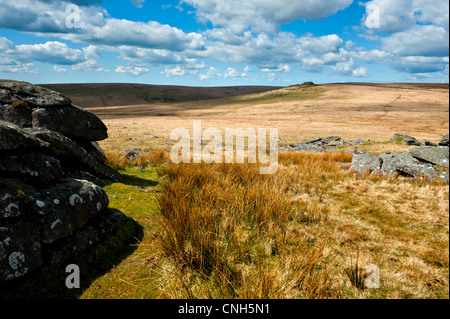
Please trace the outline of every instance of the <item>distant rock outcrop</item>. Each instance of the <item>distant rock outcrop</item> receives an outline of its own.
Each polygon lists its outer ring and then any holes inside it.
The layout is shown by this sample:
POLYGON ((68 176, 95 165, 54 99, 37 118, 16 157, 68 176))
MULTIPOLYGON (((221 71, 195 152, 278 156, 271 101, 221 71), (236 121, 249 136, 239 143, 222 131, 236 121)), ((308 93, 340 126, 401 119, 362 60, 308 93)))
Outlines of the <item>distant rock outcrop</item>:
POLYGON ((122 180, 121 175, 105 165, 106 156, 96 142, 107 138, 107 128, 94 114, 71 104, 70 99, 58 93, 24 82, 0 80, 0 283, 22 277, 43 265, 48 264, 60 263, 97 243, 109 233, 114 232, 125 219, 124 215, 117 211, 108 209, 109 201, 105 191, 93 183, 94 179, 122 180))
POLYGON ((425 178, 429 180, 442 180, 445 182, 449 182, 449 174, 440 170, 439 167, 449 167, 449 148, 445 146, 427 146, 423 147, 413 148, 408 151, 394 153, 386 152, 378 156, 364 152, 354 152, 352 164, 352 169, 361 175, 367 172, 395 177, 401 175, 416 178, 425 178))
POLYGON ((441 146, 443 147, 422 147, 411 149, 410 152, 412 156, 421 161, 445 167, 449 167, 449 147, 441 146))
POLYGON ((331 149, 335 149, 339 147, 355 145, 360 145, 366 143, 366 141, 362 139, 346 142, 338 136, 331 136, 323 138, 320 137, 307 140, 297 144, 291 144, 287 146, 279 147, 280 152, 281 151, 318 152, 323 152, 331 149))
POLYGON ((449 147, 449 135, 445 135, 447 136, 444 136, 439 144, 439 146, 445 146, 449 147))
POLYGON ((397 133, 391 137, 391 141, 394 141, 400 144, 409 145, 413 145, 420 146, 421 144, 416 138, 408 135, 397 133))

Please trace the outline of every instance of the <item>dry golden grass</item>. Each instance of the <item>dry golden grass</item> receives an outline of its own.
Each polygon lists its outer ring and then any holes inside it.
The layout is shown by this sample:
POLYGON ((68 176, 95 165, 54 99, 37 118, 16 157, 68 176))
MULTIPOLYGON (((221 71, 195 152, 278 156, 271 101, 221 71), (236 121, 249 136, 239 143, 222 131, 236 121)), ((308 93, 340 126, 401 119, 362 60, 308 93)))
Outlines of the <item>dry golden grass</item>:
MULTIPOLYGON (((449 230, 448 185, 403 179, 388 179, 377 176, 357 177, 349 173, 341 173, 342 166, 351 162, 351 155, 344 153, 324 153, 320 154, 281 152, 279 158, 280 168, 275 175, 260 175, 257 164, 161 164, 162 191, 157 195, 161 213, 156 241, 147 250, 153 256, 148 275, 156 284, 161 298, 438 298, 448 298, 449 230), (367 276, 363 269, 370 264, 374 264, 381 268, 381 289, 366 289, 362 283, 367 276)), ((163 163, 169 157, 160 154, 163 163)))
POLYGON ((105 154, 107 158, 106 164, 112 168, 117 170, 124 169, 130 165, 148 167, 146 166, 153 165, 168 162, 170 157, 169 153, 165 151, 161 150, 149 152, 148 153, 144 152, 139 154, 137 158, 133 161, 128 160, 124 151, 106 151, 105 154))
MULTIPOLYGON (((281 140, 287 143, 298 143, 304 139, 337 135, 347 141, 361 138, 367 140, 384 142, 397 132, 414 136, 420 140, 427 139, 434 142, 440 141, 443 135, 449 134, 449 93, 448 86, 435 86, 398 84, 394 85, 380 85, 328 84, 311 88, 285 96, 273 97, 274 92, 210 101, 183 103, 150 104, 146 105, 98 108, 90 109, 104 121, 110 130, 110 138, 100 143, 106 151, 123 147, 128 148, 136 147, 140 148, 159 147, 168 148, 166 144, 173 129, 181 127, 192 130, 192 120, 202 120, 202 128, 215 127, 223 132, 225 128, 265 128, 278 127, 281 140), (134 138, 124 143, 124 138, 134 138)), ((370 152, 397 151, 405 150, 403 145, 375 144, 358 146, 358 149, 365 148, 370 152)))
MULTIPOLYGON (((288 236, 288 226, 297 223, 311 223, 320 221, 317 217, 303 215, 308 210, 302 202, 293 200, 288 191, 298 176, 292 172, 267 176, 259 174, 259 166, 250 164, 201 164, 197 165, 181 164, 164 167, 162 174, 168 178, 159 199, 161 209, 163 230, 159 238, 164 256, 172 262, 171 268, 177 275, 170 278, 161 278, 163 282, 168 280, 173 282, 163 284, 165 296, 175 298, 315 298, 337 297, 337 293, 332 286, 329 266, 324 262, 328 259, 321 244, 313 244, 288 236)), ((313 215, 326 213, 324 208, 320 213, 315 211, 313 215)))
MULTIPOLYGON (((258 166, 249 164, 187 164, 175 165, 168 163, 168 153, 161 152, 131 163, 115 152, 107 154, 112 167, 160 166, 163 186, 158 198, 161 214, 155 239, 136 260, 143 259, 140 273, 148 273, 161 298, 449 298, 449 185, 442 182, 400 178, 393 179, 369 174, 359 177, 341 170, 349 167, 351 156, 347 153, 323 153, 319 154, 280 152, 278 173, 268 176, 259 175, 258 166), (363 270, 369 263, 380 267, 381 289, 367 289, 360 283, 367 275, 363 270)), ((221 101, 163 105, 139 106, 96 110, 108 126, 111 138, 100 144, 107 150, 137 147, 145 150, 160 147, 170 148, 169 134, 174 128, 183 127, 190 130, 193 120, 201 119, 203 128, 278 127, 281 139, 288 143, 298 143, 301 139, 338 135, 347 140, 360 138, 376 141, 357 147, 375 153, 404 150, 410 147, 389 142, 391 136, 398 132, 437 142, 448 132, 448 87, 431 87, 407 85, 323 85, 304 96, 278 98, 261 96, 243 97, 221 101), (154 108, 145 115, 147 107, 154 108), (160 110, 165 116, 156 116, 160 110)))

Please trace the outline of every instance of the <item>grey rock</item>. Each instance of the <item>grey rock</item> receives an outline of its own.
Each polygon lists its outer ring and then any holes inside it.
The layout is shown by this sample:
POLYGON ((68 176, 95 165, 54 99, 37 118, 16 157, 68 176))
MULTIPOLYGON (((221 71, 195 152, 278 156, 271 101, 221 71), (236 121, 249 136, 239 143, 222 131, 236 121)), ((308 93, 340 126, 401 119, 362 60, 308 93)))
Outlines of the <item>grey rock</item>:
POLYGON ((0 120, 0 153, 5 152, 9 152, 19 150, 31 149, 36 148, 48 146, 49 145, 35 137, 29 134, 24 130, 14 124, 0 120))
POLYGON ((130 161, 133 161, 137 159, 137 158, 143 151, 140 149, 135 148, 133 149, 126 149, 124 150, 126 155, 125 154, 126 158, 130 161))
POLYGON ((385 152, 378 156, 382 161, 381 169, 383 173, 389 174, 390 176, 394 178, 398 176, 399 172, 397 171, 398 165, 406 163, 412 163, 416 162, 418 164, 420 163, 412 157, 410 153, 406 151, 406 152, 397 153, 385 152))
POLYGON ((366 141, 362 139, 358 139, 356 140, 348 141, 347 144, 350 145, 358 145, 365 144, 366 142, 366 141))
POLYGON ((87 171, 98 178, 109 179, 118 182, 123 180, 122 176, 118 173, 104 164, 106 158, 101 150, 93 150, 95 147, 93 143, 89 155, 88 151, 72 140, 57 132, 46 129, 38 128, 25 129, 27 133, 44 141, 49 144, 48 151, 60 160, 62 165, 74 171, 86 170, 87 171), (99 163, 99 159, 104 161, 99 163))
POLYGON ((38 210, 33 210, 34 204, 38 194, 35 189, 24 182, 16 179, 0 177, 0 228, 2 220, 21 217, 27 215, 34 214, 38 210))
POLYGON ((13 100, 11 91, 9 89, 3 88, 0 87, 0 103, 8 104, 12 103, 13 100))
POLYGON ((36 269, 42 265, 41 245, 40 241, 38 228, 34 225, 28 222, 19 222, 7 222, 0 225, 0 283, 22 277, 36 269))
POLYGON ((325 148, 321 146, 313 144, 291 144, 290 146, 292 150, 296 151, 313 152, 321 152, 325 151, 325 148))
POLYGON ((315 138, 308 140, 302 143, 305 144, 309 144, 320 143, 322 142, 322 138, 315 138))
POLYGON ((392 178, 400 175, 417 178, 421 178, 423 177, 432 180, 439 178, 446 180, 448 180, 448 174, 441 172, 437 170, 430 164, 426 164, 422 163, 411 155, 410 151, 403 151, 405 152, 393 153, 384 153, 379 156, 383 161, 381 169, 383 173, 389 174, 392 178))
POLYGON ((322 151, 322 148, 328 148, 337 146, 344 145, 344 142, 340 137, 336 136, 329 136, 331 137, 321 138, 315 138, 302 142, 304 143, 298 144, 293 144, 296 149, 300 150, 304 150, 309 151, 309 148, 314 152, 322 151))
POLYGON ((422 146, 430 146, 435 147, 439 146, 439 145, 432 142, 428 140, 424 140, 424 143, 423 141, 422 146))
POLYGON ((46 190, 36 202, 39 216, 39 226, 41 234, 41 239, 43 243, 51 243, 61 238, 66 237, 86 224, 90 218, 105 210, 109 204, 109 199, 105 192, 101 188, 94 184, 87 181, 74 179, 69 179, 67 182, 54 185, 46 190))
POLYGON ((439 144, 439 146, 444 146, 449 147, 449 135, 445 135, 447 136, 444 136, 439 144))
POLYGON ((0 105, 0 120, 1 120, 13 123, 21 127, 31 127, 32 125, 31 109, 27 109, 24 107, 14 107, 8 104, 0 105))
POLYGON ((108 208, 109 200, 104 190, 91 182, 75 177, 86 176, 92 180, 100 178, 116 181, 124 181, 120 174, 105 165, 106 157, 96 141, 107 137, 106 126, 94 114, 72 105, 69 99, 58 93, 37 87, 25 82, 0 80, 0 120, 0 135, 0 283, 22 277, 51 260, 63 260, 65 256, 73 256, 96 243, 110 232, 116 230, 125 217, 119 212, 105 214, 108 208))
POLYGON ((59 109, 53 108, 41 108, 35 109, 32 113, 32 122, 33 128, 43 128, 58 132, 68 137, 76 140, 79 139, 91 141, 98 141, 106 139, 108 136, 106 126, 97 116, 90 112, 81 108, 74 106, 67 106, 59 109))
POLYGON ((392 141, 404 144, 405 145, 415 145, 420 146, 420 142, 414 137, 407 135, 399 133, 395 133, 391 138, 391 142, 392 141))
POLYGON ((15 155, 11 155, 0 157, 0 174, 6 177, 12 177, 29 180, 38 185, 43 186, 49 185, 64 176, 65 174, 60 165, 59 161, 52 157, 39 153, 24 153, 26 154, 15 155))
POLYGON ((4 104, 19 100, 27 102, 31 107, 56 107, 67 106, 71 104, 71 100, 67 97, 61 94, 48 89, 44 88, 25 82, 9 80, 0 80, 0 103, 4 104))
POLYGON ((60 133, 47 129, 41 128, 25 128, 26 133, 33 137, 37 138, 48 143, 47 151, 51 152, 53 154, 57 157, 63 159, 67 159, 72 158, 75 162, 88 155, 86 150, 85 150, 71 139, 65 136, 60 133))
POLYGON ((372 172, 380 170, 382 162, 380 158, 379 157, 369 153, 363 152, 354 152, 352 162, 352 166, 353 170, 357 172, 361 175, 362 175, 368 171, 368 172, 372 173, 372 172))
POLYGON ((340 137, 336 136, 329 136, 331 137, 327 137, 323 139, 322 140, 322 144, 323 144, 330 147, 333 146, 339 146, 344 144, 344 142, 340 137))
POLYGON ((403 144, 406 145, 411 145, 420 146, 421 144, 420 142, 413 137, 405 137, 403 141, 403 144))
POLYGON ((49 264, 59 264, 75 256, 79 253, 93 246, 103 240, 107 234, 116 232, 121 224, 125 222, 126 218, 124 214, 116 210, 108 209, 92 218, 85 226, 71 235, 45 247, 47 252, 46 262, 49 264))
POLYGON ((103 164, 105 163, 107 159, 105 153, 101 148, 97 142, 91 141, 93 142, 80 141, 78 144, 91 156, 95 159, 98 163, 103 164))
POLYGON ((405 134, 397 133, 393 135, 390 139, 391 141, 400 140, 400 138, 402 143, 403 141, 403 139, 407 137, 411 138, 415 138, 413 137, 405 134))
POLYGON ((409 151, 413 157, 421 161, 427 162, 435 165, 439 165, 445 167, 449 167, 449 148, 444 146, 445 147, 422 147, 416 148, 409 150, 409 151))

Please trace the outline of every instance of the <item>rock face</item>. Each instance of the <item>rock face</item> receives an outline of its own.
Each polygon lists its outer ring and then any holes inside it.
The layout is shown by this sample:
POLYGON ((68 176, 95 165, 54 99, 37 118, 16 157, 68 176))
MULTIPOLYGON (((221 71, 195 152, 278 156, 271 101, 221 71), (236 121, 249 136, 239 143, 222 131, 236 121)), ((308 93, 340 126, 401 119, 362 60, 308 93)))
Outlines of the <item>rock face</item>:
POLYGON ((307 151, 305 152, 323 152, 328 149, 337 147, 345 145, 345 143, 340 137, 336 136, 332 136, 324 138, 314 138, 303 142, 298 144, 291 144, 287 147, 279 150, 307 151))
POLYGON ((32 126, 35 128, 43 128, 58 132, 77 141, 77 139, 92 141, 98 141, 106 139, 108 137, 106 127, 94 114, 72 105, 56 109, 57 108, 40 108, 36 109, 31 113, 32 119, 32 126))
POLYGON ((361 175, 362 175, 367 171, 371 172, 375 171, 380 168, 380 167, 382 163, 381 159, 379 157, 369 153, 363 152, 354 152, 354 153, 352 161, 352 165, 353 169, 361 175))
POLYGON ((109 233, 114 232, 126 219, 122 213, 108 209, 109 201, 105 192, 91 181, 98 178, 121 181, 122 176, 105 165, 106 156, 96 142, 107 137, 106 127, 95 115, 71 104, 70 99, 58 93, 23 82, 0 80, 0 283, 24 276, 43 265, 62 262, 99 242, 109 233))
POLYGON ((422 161, 441 166, 445 167, 449 167, 449 147, 442 146, 444 147, 423 147, 411 149, 410 152, 412 156, 422 161))
POLYGON ((449 135, 445 135, 447 136, 444 136, 439 144, 439 146, 445 146, 449 147, 449 135))
POLYGON ((397 133, 391 137, 391 141, 394 141, 401 144, 408 145, 413 145, 420 146, 421 144, 416 138, 408 135, 397 133))
POLYGON ((135 148, 133 149, 126 149, 124 150, 126 155, 125 155, 128 160, 132 161, 136 160, 143 151, 140 149, 135 148))
POLYGON ((425 178, 429 180, 434 180, 439 179, 445 182, 449 182, 449 174, 441 171, 434 165, 449 167, 449 147, 428 146, 415 148, 406 151, 395 153, 386 152, 378 156, 363 152, 354 152, 352 164, 352 169, 361 175, 367 172, 395 177, 401 175, 416 178, 425 178))

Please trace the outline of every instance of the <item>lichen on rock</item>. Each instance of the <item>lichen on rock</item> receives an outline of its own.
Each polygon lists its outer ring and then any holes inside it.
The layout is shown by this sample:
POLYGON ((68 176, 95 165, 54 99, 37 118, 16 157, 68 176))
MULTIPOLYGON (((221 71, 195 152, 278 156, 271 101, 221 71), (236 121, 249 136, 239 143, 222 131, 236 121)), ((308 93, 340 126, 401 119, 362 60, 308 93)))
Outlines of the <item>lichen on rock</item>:
POLYGON ((115 232, 126 217, 121 212, 109 210, 109 198, 104 190, 94 184, 93 180, 99 178, 120 181, 121 175, 105 165, 105 155, 96 142, 107 138, 107 128, 97 116, 85 110, 71 104, 70 99, 59 93, 24 82, 8 80, 0 80, 0 283, 13 280, 24 276, 46 264, 60 263, 97 243, 110 233, 115 232), (92 176, 92 180, 85 180, 84 176, 92 176))

